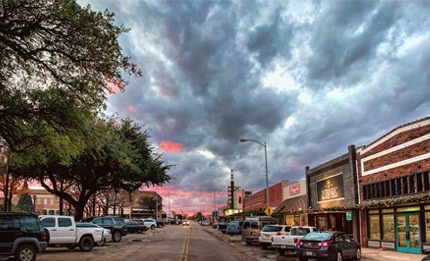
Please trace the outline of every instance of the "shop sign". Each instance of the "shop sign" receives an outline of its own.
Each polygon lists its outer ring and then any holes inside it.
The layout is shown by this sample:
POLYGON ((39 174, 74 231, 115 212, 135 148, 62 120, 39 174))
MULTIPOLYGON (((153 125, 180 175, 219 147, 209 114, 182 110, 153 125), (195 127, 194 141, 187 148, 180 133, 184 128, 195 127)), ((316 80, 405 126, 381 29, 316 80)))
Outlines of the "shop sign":
POLYGON ((290 196, 300 194, 300 185, 298 182, 297 184, 291 185, 289 188, 289 194, 290 196))
POLYGON ((317 181, 317 185, 318 201, 325 201, 344 198, 343 181, 343 176, 344 175, 340 174, 323 180, 317 181))

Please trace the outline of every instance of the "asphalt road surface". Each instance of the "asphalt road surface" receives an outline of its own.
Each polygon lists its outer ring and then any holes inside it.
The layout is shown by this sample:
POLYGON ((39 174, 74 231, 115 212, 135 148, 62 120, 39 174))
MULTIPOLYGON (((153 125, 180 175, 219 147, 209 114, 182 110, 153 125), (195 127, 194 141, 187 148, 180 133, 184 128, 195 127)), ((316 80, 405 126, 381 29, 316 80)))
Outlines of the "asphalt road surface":
MULTIPOLYGON (((122 260, 133 261, 151 260, 158 261, 264 261, 274 260, 281 261, 287 260, 290 261, 299 261, 294 255, 281 256, 274 250, 263 250, 258 245, 248 246, 240 241, 240 235, 231 236, 223 234, 210 226, 202 226, 195 222, 191 222, 191 226, 173 225, 168 225, 162 228, 147 231, 141 234, 130 234, 123 238, 121 242, 117 243, 111 242, 102 247, 96 247, 90 252, 80 252, 78 248, 71 250, 64 248, 48 248, 47 252, 38 254, 37 261, 118 261, 122 260)), ((367 258, 362 258, 363 261, 367 258)))

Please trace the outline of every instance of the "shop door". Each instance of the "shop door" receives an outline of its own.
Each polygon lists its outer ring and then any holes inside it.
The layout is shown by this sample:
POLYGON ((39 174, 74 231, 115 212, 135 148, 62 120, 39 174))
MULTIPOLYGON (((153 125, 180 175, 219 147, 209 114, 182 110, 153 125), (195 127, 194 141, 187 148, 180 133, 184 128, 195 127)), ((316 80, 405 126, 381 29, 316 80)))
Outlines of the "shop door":
POLYGON ((421 245, 419 223, 419 214, 415 213, 411 214, 398 214, 397 217, 396 229, 397 233, 396 234, 396 238, 397 250, 400 252, 421 253, 421 245))

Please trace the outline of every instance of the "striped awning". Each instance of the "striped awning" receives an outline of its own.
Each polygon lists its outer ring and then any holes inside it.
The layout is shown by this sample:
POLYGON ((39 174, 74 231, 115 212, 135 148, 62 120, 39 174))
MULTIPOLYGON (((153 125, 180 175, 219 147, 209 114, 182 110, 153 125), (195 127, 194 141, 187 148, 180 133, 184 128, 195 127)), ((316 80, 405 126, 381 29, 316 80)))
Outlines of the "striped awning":
POLYGON ((276 208, 275 213, 284 213, 297 212, 301 211, 306 210, 306 195, 301 195, 303 196, 299 196, 292 198, 290 198, 285 200, 276 208))

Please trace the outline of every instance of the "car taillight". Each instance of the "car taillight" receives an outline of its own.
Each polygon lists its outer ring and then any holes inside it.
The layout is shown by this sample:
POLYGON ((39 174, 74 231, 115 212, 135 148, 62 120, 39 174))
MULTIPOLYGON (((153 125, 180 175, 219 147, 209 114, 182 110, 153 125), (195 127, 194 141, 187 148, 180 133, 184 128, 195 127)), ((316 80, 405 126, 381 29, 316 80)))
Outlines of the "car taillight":
POLYGON ((297 239, 299 238, 294 238, 294 243, 297 244, 299 240, 297 239))
POLYGON ((282 234, 280 232, 276 232, 277 237, 278 236, 282 234))
POLYGON ((299 240, 298 239, 295 243, 297 244, 295 245, 302 246, 303 244, 303 242, 299 240))
POLYGON ((319 242, 318 245, 320 247, 329 247, 330 246, 330 242, 319 242))
POLYGON ((47 241, 46 233, 44 231, 41 235, 41 241, 47 241))

